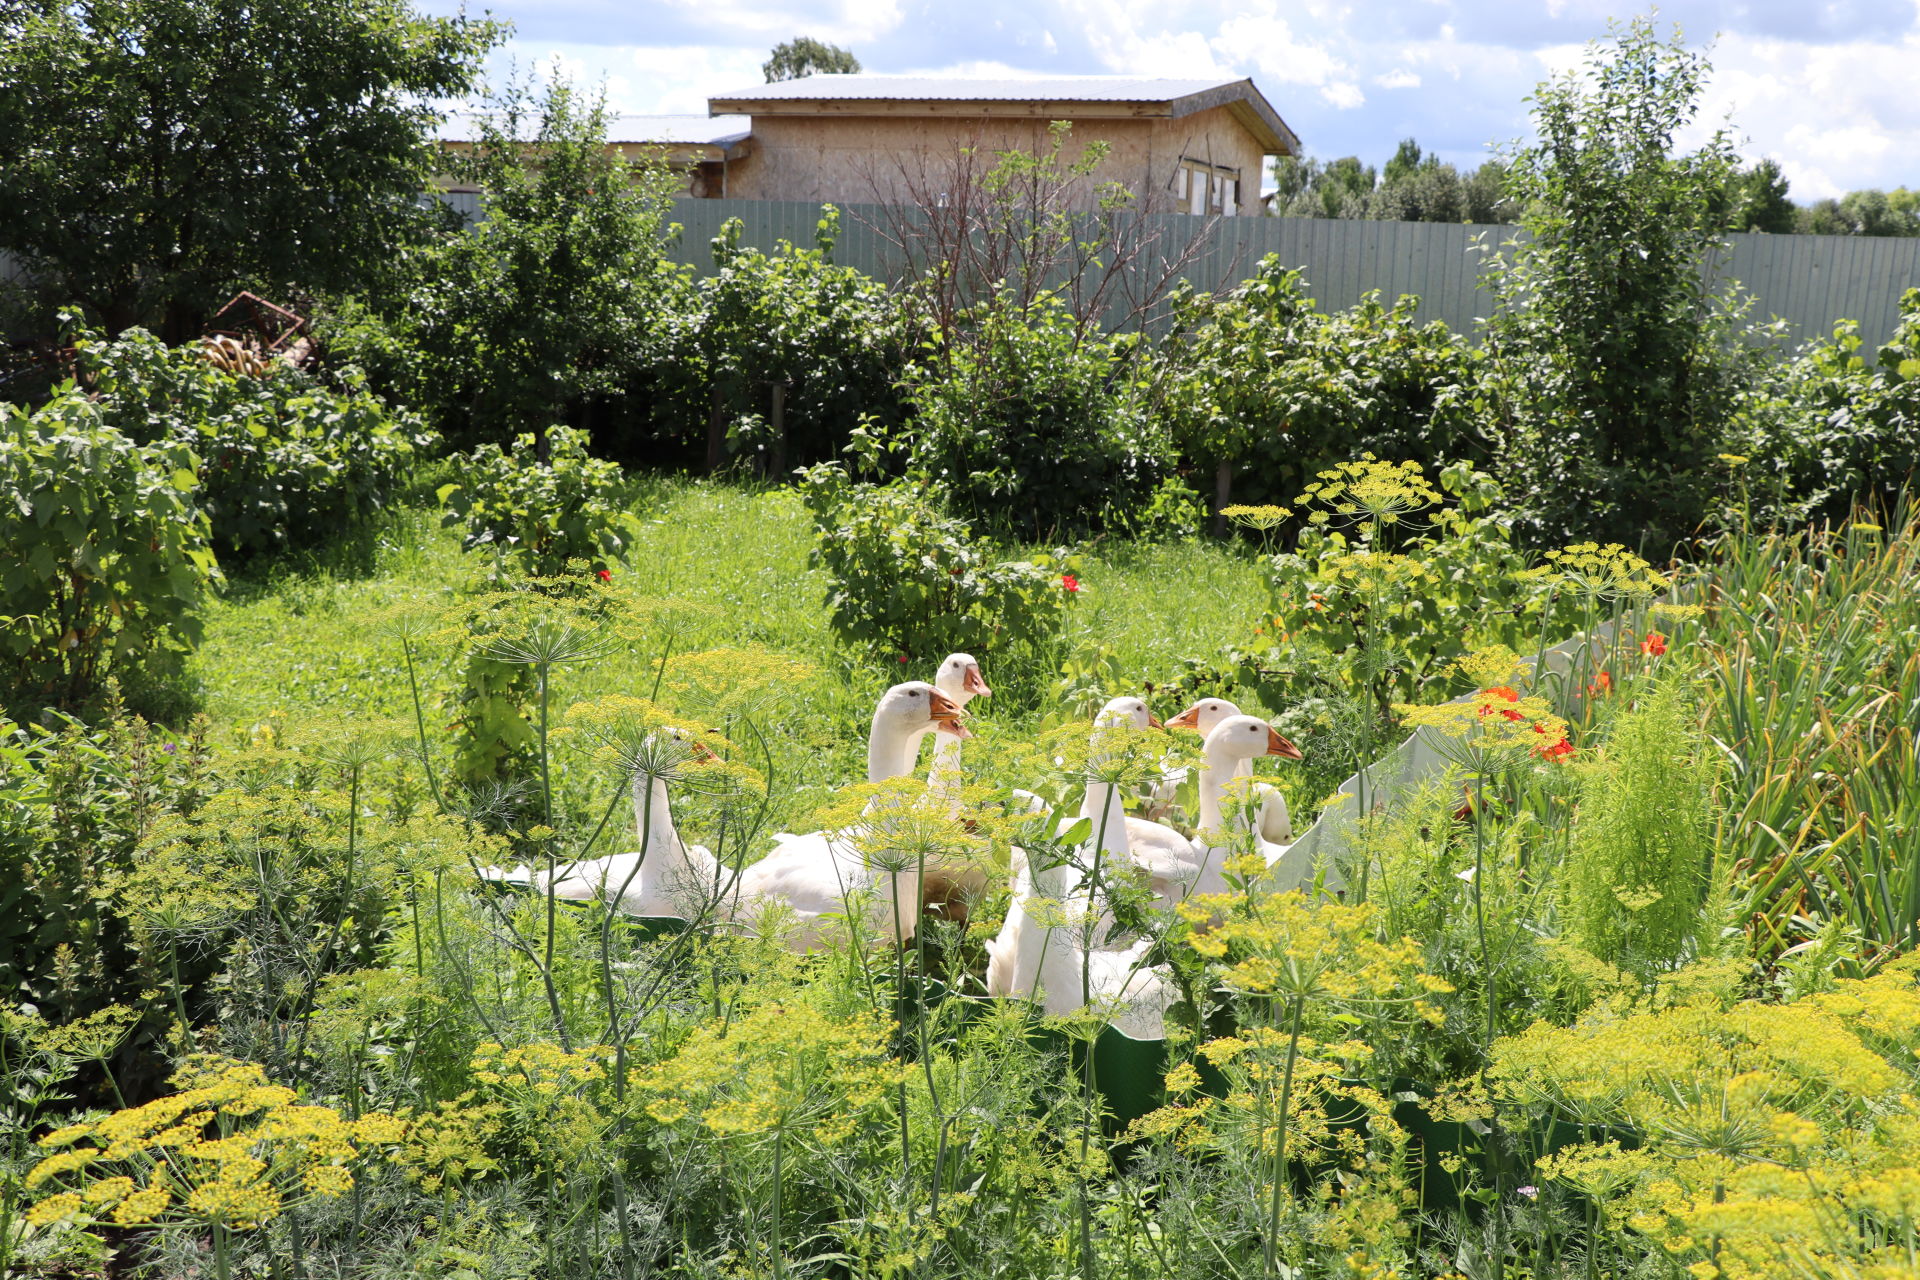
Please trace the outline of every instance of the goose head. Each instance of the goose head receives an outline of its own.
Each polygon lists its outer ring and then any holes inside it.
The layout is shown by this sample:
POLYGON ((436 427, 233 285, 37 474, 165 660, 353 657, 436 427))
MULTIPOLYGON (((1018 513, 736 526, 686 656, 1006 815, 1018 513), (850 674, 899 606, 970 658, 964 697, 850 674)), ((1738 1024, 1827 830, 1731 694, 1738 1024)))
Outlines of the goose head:
POLYGON ((1103 727, 1125 727, 1144 730, 1148 728, 1161 729, 1166 727, 1152 715, 1144 699, 1133 696, 1124 696, 1109 700, 1095 716, 1095 725, 1103 727))
POLYGON ((991 690, 984 680, 979 664, 971 654, 955 653, 948 656, 940 666, 933 682, 938 689, 957 704, 963 706, 975 696, 991 696, 991 690))
POLYGON ((1219 722, 1207 736, 1205 750, 1209 757, 1222 756, 1233 759, 1251 759, 1263 756, 1274 756, 1297 761, 1305 759, 1300 750, 1265 721, 1253 716, 1233 715, 1219 722))
POLYGON ((958 702, 927 681, 912 681, 893 686, 882 696, 875 712, 873 726, 876 732, 883 730, 895 735, 918 737, 931 730, 963 739, 972 735, 962 722, 963 711, 958 702))
POLYGON ((1212 697, 1199 700, 1177 715, 1167 721, 1167 727, 1195 730, 1205 739, 1225 719, 1243 714, 1237 705, 1223 698, 1212 697))

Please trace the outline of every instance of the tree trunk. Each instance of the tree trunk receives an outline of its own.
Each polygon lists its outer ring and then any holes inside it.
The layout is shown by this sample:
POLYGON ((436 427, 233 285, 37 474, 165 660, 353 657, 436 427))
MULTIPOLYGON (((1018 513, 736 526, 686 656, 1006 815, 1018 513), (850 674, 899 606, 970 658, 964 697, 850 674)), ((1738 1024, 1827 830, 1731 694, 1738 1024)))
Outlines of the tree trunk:
POLYGON ((1215 537, 1224 537, 1227 530, 1227 519, 1223 513, 1225 508, 1231 504, 1232 467, 1230 462, 1223 460, 1217 464, 1215 475, 1215 505, 1214 531, 1215 537))
POLYGON ((725 456, 725 416, 723 399, 719 387, 711 389, 710 408, 707 427, 706 456, 706 470, 709 475, 716 473, 723 464, 725 456))
POLYGON ((787 468, 787 438, 785 424, 785 405, 787 386, 782 382, 774 382, 772 386, 771 415, 770 423, 772 436, 770 476, 777 481, 785 478, 787 468))

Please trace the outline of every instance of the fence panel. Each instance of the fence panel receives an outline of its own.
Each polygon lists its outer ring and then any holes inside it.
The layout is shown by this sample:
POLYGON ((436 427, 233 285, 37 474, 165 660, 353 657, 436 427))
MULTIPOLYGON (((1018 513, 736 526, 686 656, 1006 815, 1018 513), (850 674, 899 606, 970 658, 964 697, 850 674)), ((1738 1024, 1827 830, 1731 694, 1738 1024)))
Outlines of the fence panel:
MULTIPOLYGON (((1173 261, 1197 236, 1205 238, 1179 275, 1202 291, 1229 288, 1249 276, 1265 253, 1277 253, 1287 266, 1299 267, 1323 309, 1347 308, 1375 288, 1388 300, 1408 292, 1422 298, 1421 315, 1469 334, 1493 306, 1476 242, 1495 247, 1518 232, 1510 226, 1246 217, 1207 220, 1180 214, 1150 215, 1148 227, 1162 237, 1154 256, 1173 261)), ((1857 320, 1868 350, 1888 340, 1897 321, 1899 296, 1908 288, 1920 287, 1920 240, 1867 237, 1735 234, 1723 269, 1756 299, 1754 318, 1779 317, 1787 321, 1796 342, 1823 336, 1841 319, 1857 320)), ((801 201, 681 200, 671 216, 685 228, 670 253, 702 273, 713 270, 709 243, 727 217, 743 219, 742 245, 770 251, 781 238, 810 248, 820 215, 818 203, 801 201)), ((888 240, 894 217, 877 205, 844 204, 836 260, 882 278, 894 279, 902 269, 900 250, 888 240)))

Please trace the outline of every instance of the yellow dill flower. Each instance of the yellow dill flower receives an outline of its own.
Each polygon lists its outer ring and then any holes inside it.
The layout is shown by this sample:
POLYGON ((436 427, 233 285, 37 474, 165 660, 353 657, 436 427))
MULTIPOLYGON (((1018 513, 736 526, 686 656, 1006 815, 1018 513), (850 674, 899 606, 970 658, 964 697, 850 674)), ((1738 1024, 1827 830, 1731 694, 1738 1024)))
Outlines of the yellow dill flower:
POLYGON ((26 1216, 30 1224, 41 1226, 61 1222, 81 1212, 85 1206, 81 1195, 69 1192, 62 1192, 50 1196, 42 1200, 29 1209, 26 1216))
POLYGON ((206 1221, 238 1229, 253 1229, 278 1216, 283 1203, 279 1194, 272 1186, 256 1182, 217 1178, 193 1188, 185 1201, 189 1211, 206 1221))
POLYGON ((130 1177, 117 1176, 100 1180, 90 1185, 83 1194, 84 1202, 91 1207, 97 1207, 114 1204, 123 1199, 134 1191, 135 1185, 130 1177))
POLYGON ((133 1192, 118 1204, 111 1216, 117 1225, 138 1225, 150 1222, 166 1210, 171 1198, 167 1190, 163 1187, 151 1186, 133 1192))
POLYGON ((1318 507, 1308 518, 1322 524, 1332 515, 1390 524, 1441 502, 1441 496, 1426 479, 1420 463, 1410 460, 1394 464, 1379 461, 1369 452, 1356 459, 1319 472, 1317 480, 1295 499, 1296 505, 1318 507))
POLYGON ((1226 506, 1218 513, 1237 526, 1264 531, 1269 531, 1281 525, 1291 516, 1292 512, 1287 508, 1269 504, 1257 505, 1242 505, 1226 506))
POLYGON ((1546 553, 1544 565, 1527 575, 1556 581, 1578 594, 1596 602, 1649 598, 1672 587, 1671 580, 1654 569, 1651 564, 1618 543, 1600 544, 1589 540, 1546 553))

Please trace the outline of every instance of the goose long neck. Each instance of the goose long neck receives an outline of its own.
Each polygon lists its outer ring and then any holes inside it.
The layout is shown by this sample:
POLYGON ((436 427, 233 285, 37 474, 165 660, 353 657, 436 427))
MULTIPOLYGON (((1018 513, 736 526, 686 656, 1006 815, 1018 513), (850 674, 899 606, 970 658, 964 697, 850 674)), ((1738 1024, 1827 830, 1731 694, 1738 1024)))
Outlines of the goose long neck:
POLYGON ((656 855, 672 858, 684 858, 684 850, 671 814, 665 778, 653 777, 644 792, 641 778, 636 777, 632 786, 636 832, 642 839, 642 848, 648 862, 653 862, 656 855))
POLYGON ((1108 859, 1117 858, 1124 860, 1130 857, 1130 846, 1127 833, 1125 808, 1116 784, 1096 781, 1088 783, 1081 813, 1091 824, 1090 841, 1097 841, 1108 859))
POLYGON ((1237 767, 1243 763, 1251 774, 1251 760, 1234 760, 1223 752, 1208 750, 1204 756, 1204 763, 1198 780, 1199 826, 1201 832, 1221 831, 1225 826, 1222 808, 1223 791, 1228 779, 1241 776, 1237 767))
POLYGON ((868 753, 868 782, 875 783, 909 775, 915 771, 921 735, 932 730, 905 731, 877 715, 870 730, 868 753))

